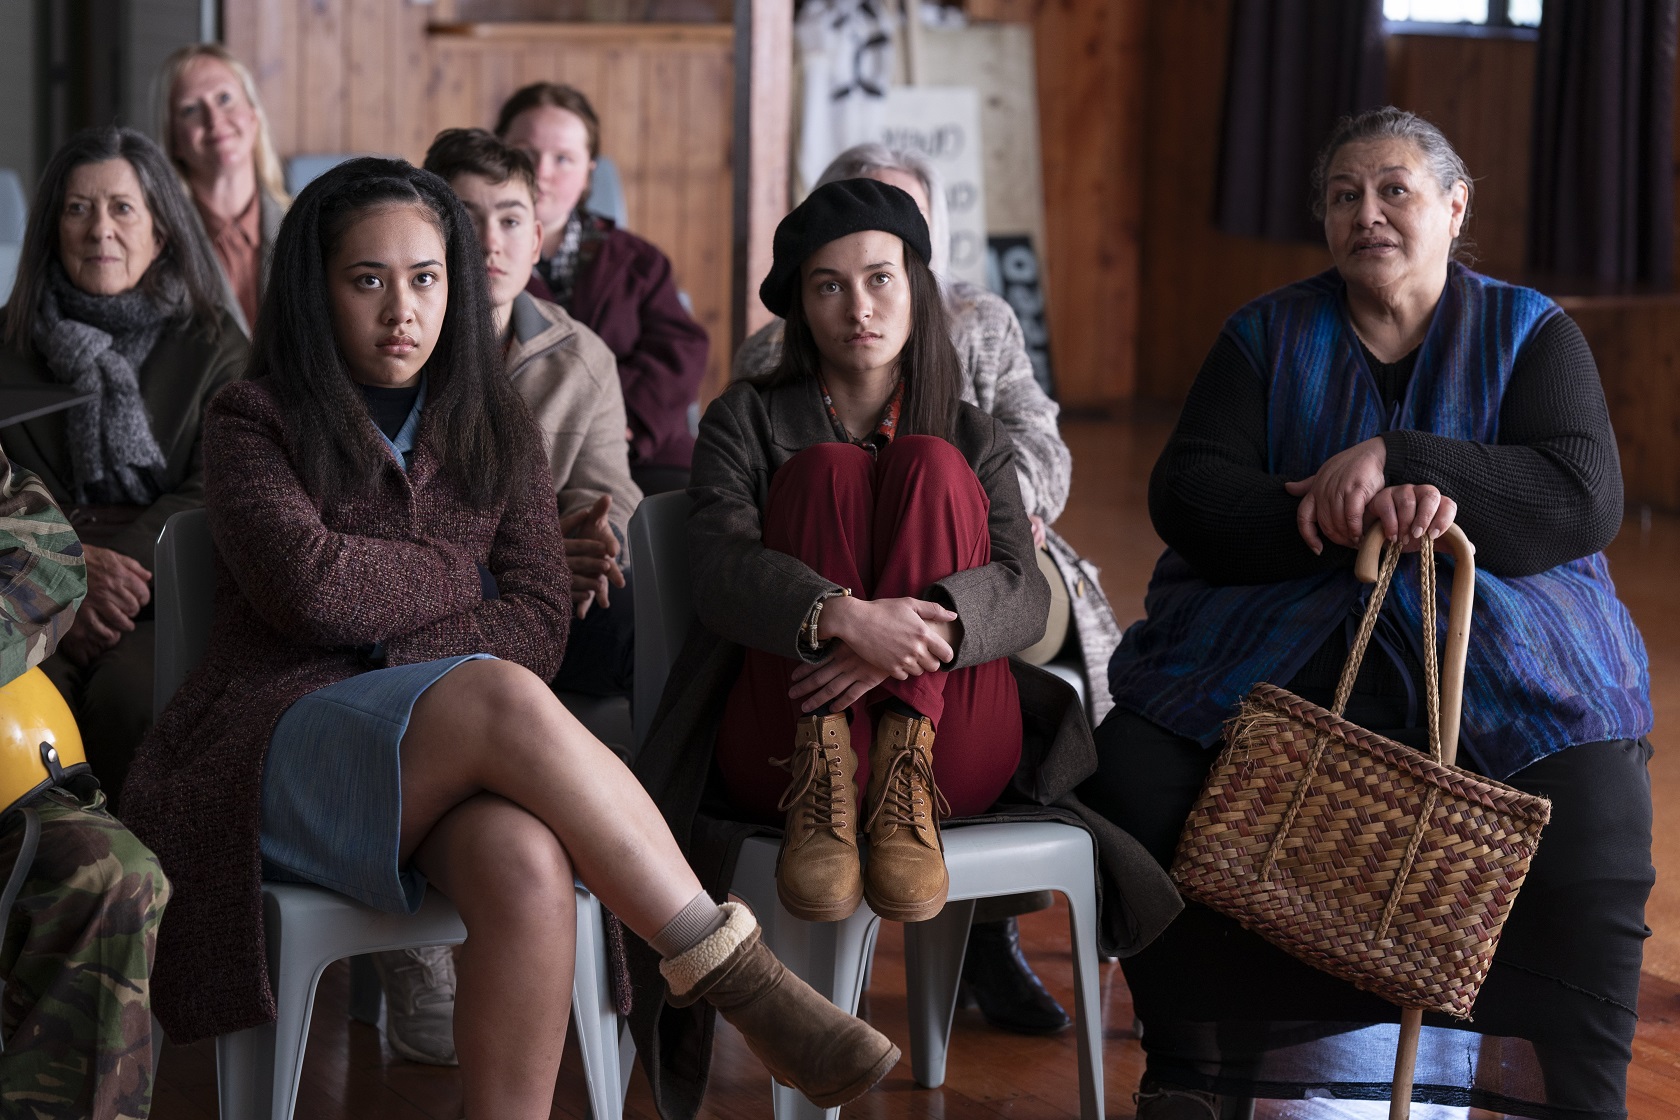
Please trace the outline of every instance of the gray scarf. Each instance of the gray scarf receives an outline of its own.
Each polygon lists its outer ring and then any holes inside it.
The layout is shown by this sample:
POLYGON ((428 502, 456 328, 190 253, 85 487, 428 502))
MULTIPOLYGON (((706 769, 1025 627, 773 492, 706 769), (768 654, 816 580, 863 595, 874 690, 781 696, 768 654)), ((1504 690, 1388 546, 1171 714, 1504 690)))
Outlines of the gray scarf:
POLYGON ((68 410, 67 423, 77 502, 151 505, 162 493, 159 481, 167 463, 153 434, 138 382, 138 373, 169 320, 186 310, 185 285, 166 273, 157 296, 138 288, 112 296, 90 295, 75 287, 56 260, 51 262, 32 337, 57 379, 84 393, 96 393, 95 400, 68 410))

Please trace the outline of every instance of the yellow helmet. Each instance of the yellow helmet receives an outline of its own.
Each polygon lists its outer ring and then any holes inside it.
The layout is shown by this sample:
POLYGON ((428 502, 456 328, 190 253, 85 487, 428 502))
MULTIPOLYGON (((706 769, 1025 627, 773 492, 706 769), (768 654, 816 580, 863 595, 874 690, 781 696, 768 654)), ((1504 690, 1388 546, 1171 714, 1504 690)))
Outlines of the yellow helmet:
POLYGON ((28 801, 48 787, 62 784, 67 776, 90 774, 80 733, 68 705, 47 676, 38 668, 33 668, 0 688, 0 815, 28 801))

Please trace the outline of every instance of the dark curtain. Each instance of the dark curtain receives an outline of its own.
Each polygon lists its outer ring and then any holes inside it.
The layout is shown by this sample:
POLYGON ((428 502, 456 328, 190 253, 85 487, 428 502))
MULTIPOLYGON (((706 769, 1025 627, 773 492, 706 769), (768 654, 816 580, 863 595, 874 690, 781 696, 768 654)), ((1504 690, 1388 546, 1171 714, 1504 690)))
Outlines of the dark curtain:
POLYGON ((1528 248, 1530 269, 1538 275, 1613 285, 1667 286, 1672 279, 1674 205, 1672 141, 1678 0, 1545 0, 1537 61, 1528 248))
POLYGON ((1233 0, 1231 29, 1217 195, 1217 225, 1226 232, 1246 236, 1323 242, 1322 225, 1311 217, 1309 179, 1314 159, 1340 116, 1384 104, 1386 73, 1381 0, 1233 0))

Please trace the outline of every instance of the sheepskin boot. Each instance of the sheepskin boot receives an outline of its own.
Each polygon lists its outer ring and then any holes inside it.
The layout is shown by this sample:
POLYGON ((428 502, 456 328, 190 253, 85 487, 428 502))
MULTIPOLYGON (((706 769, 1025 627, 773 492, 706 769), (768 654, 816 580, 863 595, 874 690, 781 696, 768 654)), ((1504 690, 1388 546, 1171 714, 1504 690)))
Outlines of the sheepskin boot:
POLYGON ((783 905, 794 917, 811 922, 839 921, 854 913, 863 895, 863 881, 857 841, 855 773, 857 766, 845 713, 805 716, 796 723, 793 754, 777 764, 791 771, 793 778, 778 807, 787 813, 784 837, 777 865, 777 892, 783 905))
POLYGON ((692 948, 660 963, 674 1006, 686 1007, 704 998, 744 1035, 749 1048, 777 1081, 799 1091, 820 1108, 842 1106, 865 1093, 897 1063, 901 1052, 890 1040, 863 1021, 839 1009, 787 969, 760 941, 760 929, 750 910, 740 903, 724 903, 725 923, 692 948))
POLYGON ((927 921, 941 912, 947 898, 949 882, 937 820, 950 812, 948 804, 936 788, 932 767, 933 727, 929 719, 882 708, 877 718, 872 748, 866 819, 870 856, 865 872, 865 896, 872 909, 883 918, 903 922, 927 921))

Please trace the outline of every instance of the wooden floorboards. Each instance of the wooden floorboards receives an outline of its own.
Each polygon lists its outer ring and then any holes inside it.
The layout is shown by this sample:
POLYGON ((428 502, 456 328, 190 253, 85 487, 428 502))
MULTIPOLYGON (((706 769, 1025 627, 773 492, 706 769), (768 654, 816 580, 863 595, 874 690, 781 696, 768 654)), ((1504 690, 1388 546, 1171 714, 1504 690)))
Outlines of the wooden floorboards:
MULTIPOLYGON (((843 1111, 843 1117, 869 1120, 1075 1120, 1079 1114, 1076 1057, 1071 1032, 1052 1038, 1022 1038, 987 1028, 977 1011, 958 1009, 944 1087, 921 1090, 912 1080, 908 1052, 901 926, 883 924, 872 984, 861 1012, 897 1042, 907 1055, 877 1090, 843 1111)), ((461 1100, 455 1072, 405 1062, 389 1051, 377 1030, 349 1020, 347 970, 342 963, 327 971, 318 996, 299 1100, 297 1120, 457 1120, 461 1100)), ((1630 1120, 1671 1120, 1680 1115, 1680 986, 1647 975, 1641 990, 1641 1018, 1628 1097, 1630 1120)), ((1132 1032, 1131 1002, 1118 964, 1103 964, 1099 988, 1105 1028, 1106 1115, 1111 1120, 1128 1120, 1134 1113, 1131 1097, 1142 1069, 1141 1047, 1132 1032)), ((770 1116, 769 1079, 733 1029, 719 1029, 711 1086, 702 1117, 711 1120, 770 1116)), ((153 1120, 216 1120, 214 1056, 210 1042, 164 1049, 153 1120)), ((1073 985, 1063 908, 1022 919, 1026 949, 1047 985, 1071 1010, 1073 985)), ((1386 1120, 1386 1105, 1357 1102, 1262 1102, 1258 1116, 1278 1120, 1386 1120)), ((556 1089, 553 1120, 590 1120, 578 1053, 569 1046, 556 1089)), ((639 1069, 625 1109, 628 1120, 658 1120, 639 1069)), ((1415 1106, 1416 1120, 1466 1117, 1465 1110, 1415 1106)))

